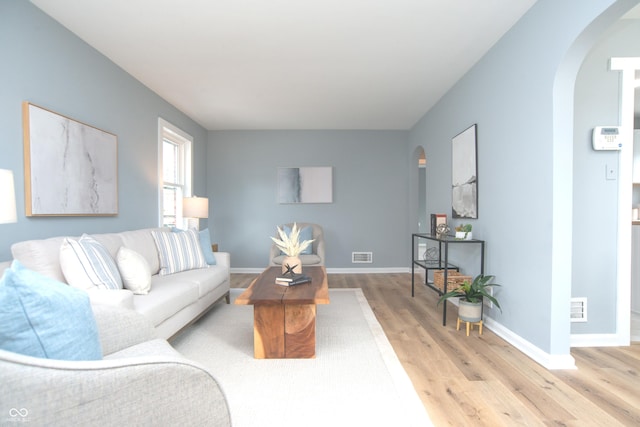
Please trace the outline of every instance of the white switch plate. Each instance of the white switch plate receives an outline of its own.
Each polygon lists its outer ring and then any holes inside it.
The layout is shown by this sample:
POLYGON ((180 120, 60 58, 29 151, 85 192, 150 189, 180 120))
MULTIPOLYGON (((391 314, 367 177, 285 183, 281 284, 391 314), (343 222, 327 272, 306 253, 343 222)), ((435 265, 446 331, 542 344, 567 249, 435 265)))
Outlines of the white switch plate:
POLYGON ((617 178, 617 166, 613 165, 613 166, 607 164, 606 166, 605 164, 606 172, 606 179, 609 180, 616 180, 617 178))

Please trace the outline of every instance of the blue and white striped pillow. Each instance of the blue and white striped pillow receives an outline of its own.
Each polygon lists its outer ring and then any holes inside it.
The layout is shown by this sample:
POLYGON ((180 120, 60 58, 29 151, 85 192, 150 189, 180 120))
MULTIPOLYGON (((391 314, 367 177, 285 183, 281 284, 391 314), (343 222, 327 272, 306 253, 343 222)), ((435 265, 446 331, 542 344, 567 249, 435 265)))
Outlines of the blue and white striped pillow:
POLYGON ((70 238, 65 238, 60 250, 60 258, 61 268, 68 284, 74 287, 88 290, 92 288, 104 289, 108 290, 113 289, 123 289, 123 284, 119 271, 115 262, 108 251, 104 246, 89 235, 84 234, 77 240, 70 238))
POLYGON ((176 273, 181 271, 208 267, 200 246, 198 236, 194 230, 187 230, 183 232, 166 232, 153 230, 152 234, 159 252, 160 264, 160 269, 159 274, 164 275, 176 273))

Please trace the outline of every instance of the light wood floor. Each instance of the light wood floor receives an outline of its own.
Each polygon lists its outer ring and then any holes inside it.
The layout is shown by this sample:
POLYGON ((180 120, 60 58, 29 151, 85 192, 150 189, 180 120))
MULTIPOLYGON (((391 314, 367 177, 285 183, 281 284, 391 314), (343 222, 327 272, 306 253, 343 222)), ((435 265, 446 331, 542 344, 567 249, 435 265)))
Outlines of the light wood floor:
MULTIPOLYGON (((415 299, 410 296, 411 274, 329 274, 329 288, 361 288, 422 400, 435 426, 551 426, 640 426, 640 343, 630 347, 577 349, 571 351, 579 370, 563 371, 548 371, 485 328, 482 336, 478 336, 477 329, 467 338, 464 332, 455 330, 457 307, 449 304, 447 326, 442 327, 442 306, 436 308, 436 293, 423 287, 417 289, 415 299)), ((255 276, 251 274, 232 274, 232 287, 246 287, 255 276)))

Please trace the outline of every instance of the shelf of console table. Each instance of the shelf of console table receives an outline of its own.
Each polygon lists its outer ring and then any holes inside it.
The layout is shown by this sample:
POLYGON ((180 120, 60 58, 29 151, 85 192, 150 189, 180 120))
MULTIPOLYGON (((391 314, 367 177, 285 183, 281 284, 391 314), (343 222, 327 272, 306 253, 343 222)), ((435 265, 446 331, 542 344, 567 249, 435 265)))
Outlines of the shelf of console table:
MULTIPOLYGON (((480 274, 484 274, 484 255, 485 241, 476 239, 465 240, 457 239, 453 236, 447 235, 441 238, 430 234, 418 233, 412 233, 412 277, 411 294, 413 298, 415 294, 415 268, 418 267, 425 270, 424 285, 438 293, 441 296, 447 292, 448 276, 448 271, 451 270, 459 271, 459 267, 453 264, 449 263, 449 244, 473 244, 480 245, 481 250, 480 267, 480 274), (416 259, 416 255, 418 251, 418 242, 422 239, 436 242, 438 246, 438 260, 416 259), (444 270, 443 275, 444 285, 442 291, 429 282, 428 275, 429 270, 444 270)), ((443 326, 446 325, 447 302, 443 304, 443 326)))

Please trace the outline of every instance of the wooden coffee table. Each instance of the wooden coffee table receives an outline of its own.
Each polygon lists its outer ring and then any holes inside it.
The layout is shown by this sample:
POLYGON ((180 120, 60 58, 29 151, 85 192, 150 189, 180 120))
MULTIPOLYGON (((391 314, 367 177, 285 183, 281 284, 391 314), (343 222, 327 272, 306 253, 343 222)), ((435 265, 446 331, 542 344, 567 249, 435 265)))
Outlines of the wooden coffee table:
POLYGON ((254 357, 258 359, 273 358, 315 358, 316 318, 316 304, 330 304, 326 271, 323 266, 308 266, 303 268, 303 273, 311 277, 311 283, 288 287, 275 284, 275 278, 281 274, 281 267, 269 267, 253 281, 249 287, 234 301, 237 305, 254 305, 254 357))

